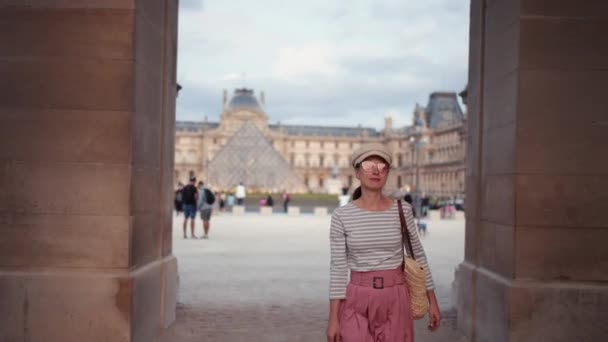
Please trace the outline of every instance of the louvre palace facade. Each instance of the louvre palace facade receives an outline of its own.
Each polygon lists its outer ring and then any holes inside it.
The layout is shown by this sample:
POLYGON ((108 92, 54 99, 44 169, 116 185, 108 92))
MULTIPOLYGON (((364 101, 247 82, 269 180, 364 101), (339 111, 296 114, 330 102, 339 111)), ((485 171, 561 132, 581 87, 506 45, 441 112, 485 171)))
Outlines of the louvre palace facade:
POLYGON ((431 94, 426 108, 418 105, 414 111, 412 126, 394 127, 391 118, 385 118, 383 130, 365 127, 341 127, 270 124, 268 114, 264 111, 265 99, 263 91, 258 98, 252 89, 236 89, 230 98, 224 90, 223 107, 219 122, 190 122, 176 121, 175 172, 175 182, 186 182, 190 175, 194 175, 216 190, 231 190, 241 181, 249 190, 330 193, 334 193, 344 186, 353 189, 358 185, 354 172, 349 163, 350 154, 363 143, 378 142, 386 145, 393 153, 393 164, 386 190, 407 192, 415 190, 417 169, 420 191, 427 196, 464 198, 464 167, 466 136, 466 118, 458 102, 456 93, 435 92, 431 94))

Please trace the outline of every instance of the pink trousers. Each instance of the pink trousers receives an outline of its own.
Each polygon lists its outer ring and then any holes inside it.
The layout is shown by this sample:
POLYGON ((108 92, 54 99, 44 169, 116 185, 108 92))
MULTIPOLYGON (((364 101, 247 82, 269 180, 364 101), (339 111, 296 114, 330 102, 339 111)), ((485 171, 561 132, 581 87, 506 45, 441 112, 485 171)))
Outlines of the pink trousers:
POLYGON ((403 282, 403 274, 401 269, 394 270, 363 272, 351 272, 351 281, 347 287, 346 299, 340 313, 340 331, 343 342, 413 342, 413 319, 411 314, 409 294, 403 282))

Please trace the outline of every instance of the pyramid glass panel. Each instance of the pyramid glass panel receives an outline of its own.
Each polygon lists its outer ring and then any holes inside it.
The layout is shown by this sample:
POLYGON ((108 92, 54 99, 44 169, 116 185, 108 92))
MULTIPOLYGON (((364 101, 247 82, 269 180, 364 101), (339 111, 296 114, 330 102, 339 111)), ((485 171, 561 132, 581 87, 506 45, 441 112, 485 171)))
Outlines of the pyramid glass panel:
POLYGON ((209 166, 209 182, 212 187, 224 189, 231 189, 241 182, 250 189, 257 189, 265 191, 280 191, 284 190, 295 191, 304 188, 304 184, 288 163, 272 145, 254 123, 248 121, 243 125, 213 159, 209 166))

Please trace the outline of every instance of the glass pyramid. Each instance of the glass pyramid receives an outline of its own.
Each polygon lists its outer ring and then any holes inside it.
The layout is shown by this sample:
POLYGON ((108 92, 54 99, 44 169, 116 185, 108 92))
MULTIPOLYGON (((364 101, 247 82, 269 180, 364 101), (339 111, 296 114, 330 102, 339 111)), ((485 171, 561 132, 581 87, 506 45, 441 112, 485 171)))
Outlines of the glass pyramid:
POLYGON ((289 164, 271 144, 253 122, 247 121, 242 126, 212 160, 209 165, 208 182, 211 187, 227 190, 233 188, 241 182, 249 189, 255 190, 279 192, 284 190, 293 191, 304 189, 303 182, 293 170, 289 164))

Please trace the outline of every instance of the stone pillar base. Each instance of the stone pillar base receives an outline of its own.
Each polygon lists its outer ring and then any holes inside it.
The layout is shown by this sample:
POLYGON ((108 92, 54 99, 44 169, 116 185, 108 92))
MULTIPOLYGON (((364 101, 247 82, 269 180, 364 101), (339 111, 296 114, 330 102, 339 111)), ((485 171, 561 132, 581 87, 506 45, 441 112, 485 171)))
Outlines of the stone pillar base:
POLYGON ((288 216, 299 216, 300 214, 300 207, 293 206, 289 206, 288 209, 288 216))
POLYGON ((314 215, 317 216, 326 216, 328 215, 328 211, 327 207, 314 207, 314 215))
POLYGON ((238 206, 236 205, 232 207, 232 214, 235 216, 241 216, 245 214, 245 207, 243 206, 238 206))
POLYGON ((175 257, 169 256, 138 269, 123 272, 111 270, 104 272, 83 269, 79 271, 55 269, 54 270, 0 271, 0 319, 3 323, 0 333, 0 341, 60 342, 104 341, 129 342, 157 342, 164 329, 175 320, 177 276, 177 261, 175 257))
POLYGON ((483 268, 475 268, 471 263, 463 262, 459 267, 457 273, 457 304, 459 329, 472 341, 510 342, 529 341, 604 341, 608 335, 608 284, 603 283, 559 282, 546 282, 522 280, 509 280, 483 268))

